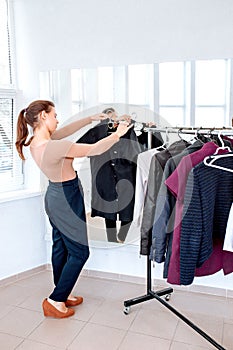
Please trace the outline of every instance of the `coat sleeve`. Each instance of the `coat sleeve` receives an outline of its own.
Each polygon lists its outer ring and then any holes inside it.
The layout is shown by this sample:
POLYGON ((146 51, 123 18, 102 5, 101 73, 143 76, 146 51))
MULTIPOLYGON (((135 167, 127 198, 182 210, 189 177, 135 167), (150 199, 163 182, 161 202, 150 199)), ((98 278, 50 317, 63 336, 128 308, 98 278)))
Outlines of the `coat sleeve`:
POLYGON ((141 232, 141 243, 140 254, 145 255, 149 255, 150 248, 151 242, 151 230, 153 225, 155 206, 156 197, 155 194, 155 188, 154 190, 155 184, 155 159, 152 159, 149 172, 148 182, 146 194, 145 199, 142 219, 141 232))
MULTIPOLYGON (((159 263, 165 261, 165 256, 167 244, 167 225, 170 214, 170 208, 168 198, 166 194, 167 193, 159 193, 157 200, 156 208, 155 213, 155 217, 153 226, 152 231, 152 238, 151 259, 159 263)), ((160 188, 160 192, 162 192, 165 190, 160 188)))
POLYGON ((85 143, 92 144, 100 140, 106 136, 107 136, 106 130, 106 125, 102 123, 101 123, 90 129, 80 138, 75 142, 78 143, 85 143))
POLYGON ((168 195, 168 191, 166 186, 165 181, 168 176, 168 166, 169 160, 165 166, 161 183, 159 191, 157 196, 156 203, 152 233, 152 240, 151 253, 150 258, 155 261, 159 263, 163 262, 165 259, 166 248, 167 242, 167 226, 170 214, 170 209, 168 195))
POLYGON ((161 184, 157 198, 154 222, 152 232, 152 240, 151 255, 151 259, 159 263, 163 262, 168 252, 167 251, 170 239, 171 241, 174 228, 175 215, 176 203, 176 199, 171 193, 166 185, 165 181, 169 176, 176 168, 176 157, 171 157, 166 163, 161 184))
POLYGON ((188 177, 184 199, 184 203, 183 216, 181 227, 180 252, 180 283, 184 285, 188 285, 192 283, 195 275, 195 268, 198 267, 198 260, 201 247, 202 238, 203 232, 203 211, 201 197, 201 193, 197 175, 193 168, 188 177))
POLYGON ((147 189, 145 199, 143 211, 141 230, 141 245, 140 254, 145 255, 149 255, 151 246, 152 227, 153 227, 155 211, 157 198, 159 190, 161 184, 162 174, 162 169, 156 155, 151 161, 149 173, 147 189))

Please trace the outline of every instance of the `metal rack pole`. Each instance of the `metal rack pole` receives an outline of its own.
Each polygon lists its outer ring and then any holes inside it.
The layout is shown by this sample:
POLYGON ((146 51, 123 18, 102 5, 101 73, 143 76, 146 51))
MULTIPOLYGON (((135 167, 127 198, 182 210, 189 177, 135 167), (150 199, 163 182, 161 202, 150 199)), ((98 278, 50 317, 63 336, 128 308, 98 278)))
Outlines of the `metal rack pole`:
MULTIPOLYGON (((150 300, 154 298, 154 296, 151 292, 152 279, 151 276, 151 262, 149 258, 149 256, 147 256, 147 294, 141 296, 125 301, 124 302, 124 307, 125 305, 124 312, 126 314, 128 314, 130 309, 130 306, 146 301, 150 300)), ((169 288, 164 289, 157 292, 156 291, 156 295, 161 296, 166 295, 166 296, 170 295, 173 291, 173 289, 169 287, 169 288)))

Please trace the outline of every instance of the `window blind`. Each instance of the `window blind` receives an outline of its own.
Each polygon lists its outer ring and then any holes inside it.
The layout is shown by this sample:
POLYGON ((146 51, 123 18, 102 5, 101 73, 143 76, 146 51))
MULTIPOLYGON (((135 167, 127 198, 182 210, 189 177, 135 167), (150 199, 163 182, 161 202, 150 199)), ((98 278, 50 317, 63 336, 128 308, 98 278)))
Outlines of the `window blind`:
POLYGON ((15 125, 14 121, 15 105, 15 99, 13 96, 3 97, 0 92, 0 192, 3 192, 20 189, 23 185, 23 175, 22 162, 19 157, 16 151, 15 144, 15 125))
POLYGON ((1 51, 0 60, 0 193, 15 190, 21 189, 23 185, 23 179, 22 162, 18 155, 15 147, 16 125, 16 113, 15 109, 16 101, 16 93, 12 73, 13 69, 12 64, 12 47, 13 35, 10 29, 10 14, 7 0, 0 0, 0 53, 1 51))

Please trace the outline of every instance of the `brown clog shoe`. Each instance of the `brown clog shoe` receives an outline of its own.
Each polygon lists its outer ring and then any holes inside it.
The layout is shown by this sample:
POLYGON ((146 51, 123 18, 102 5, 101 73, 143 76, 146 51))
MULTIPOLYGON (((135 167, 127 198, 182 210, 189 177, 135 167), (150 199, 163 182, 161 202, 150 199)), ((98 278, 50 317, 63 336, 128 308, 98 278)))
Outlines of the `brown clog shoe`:
POLYGON ((72 306, 76 306, 82 303, 83 301, 83 297, 79 296, 75 296, 75 299, 77 300, 73 300, 67 299, 67 301, 65 303, 66 307, 72 306))
POLYGON ((43 312, 44 312, 44 316, 49 317, 60 318, 64 318, 69 317, 73 315, 74 315, 75 311, 73 309, 69 309, 65 312, 61 312, 45 299, 42 304, 43 312))

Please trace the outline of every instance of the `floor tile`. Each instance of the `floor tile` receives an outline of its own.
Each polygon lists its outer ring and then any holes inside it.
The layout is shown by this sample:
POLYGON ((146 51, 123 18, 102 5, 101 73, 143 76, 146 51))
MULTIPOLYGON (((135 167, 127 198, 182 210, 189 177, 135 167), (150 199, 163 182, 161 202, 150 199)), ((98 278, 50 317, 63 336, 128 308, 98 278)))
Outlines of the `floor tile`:
MULTIPOLYGON (((189 320, 193 322, 196 326, 200 328, 205 332, 218 343, 221 345, 223 329, 223 319, 216 317, 198 314, 195 315, 191 314, 186 315, 189 320)), ((198 334, 195 330, 190 327, 183 321, 179 320, 179 323, 174 336, 174 341, 176 341, 199 346, 208 346, 208 341, 198 334)))
POLYGON ((24 339, 13 335, 2 333, 0 331, 0 343, 1 349, 6 350, 10 350, 15 349, 18 344, 20 344, 23 340, 24 339))
POLYGON ((124 314, 123 309, 123 303, 119 301, 105 301, 96 311, 92 317, 91 316, 90 322, 108 326, 125 330, 129 329, 129 328, 132 323, 138 312, 137 307, 134 307, 134 310, 127 315, 124 314))
MULTIPOLYGON (((142 309, 149 310, 154 312, 163 311, 168 311, 165 306, 160 303, 157 299, 153 298, 152 299, 142 303, 141 306, 142 309)), ((164 300, 164 297, 161 297, 162 300, 164 300)))
POLYGON ((229 300, 228 298, 227 305, 227 311, 225 315, 224 314, 226 322, 229 323, 233 324, 233 300, 231 297, 229 300))
POLYGON ((170 347, 171 341, 159 338, 141 334, 130 332, 129 331, 121 344, 119 348, 119 350, 127 350, 131 349, 136 350, 140 350, 144 349, 149 350, 170 350, 170 347))
POLYGON ((43 320, 43 318, 42 313, 37 312, 16 307, 13 311, 11 311, 4 317, 0 319, 0 331, 17 336, 22 337, 27 337, 43 320))
POLYGON ((23 286, 31 287, 35 287, 37 288, 42 286, 45 285, 48 287, 53 285, 53 280, 52 271, 48 270, 44 270, 44 271, 39 272, 29 277, 22 279, 18 280, 15 284, 23 286))
POLYGON ((133 283, 129 283, 125 282, 123 283, 119 281, 119 282, 114 284, 110 292, 109 293, 108 298, 110 299, 122 301, 134 298, 138 296, 144 295, 146 291, 146 289, 144 285, 137 284, 133 283))
POLYGON ((63 350, 66 348, 60 348, 52 346, 37 342, 29 340, 25 340, 18 346, 16 350, 59 350, 59 349, 63 350))
POLYGON ((62 347, 66 347, 70 344, 80 331, 85 324, 85 323, 81 321, 75 320, 73 318, 61 319, 45 318, 43 322, 29 335, 28 339, 43 343, 52 346, 62 347))
POLYGON ((233 350, 233 324, 224 323, 223 336, 223 346, 226 347, 227 350, 233 350))
POLYGON ((114 285, 118 283, 117 281, 91 277, 91 278, 87 277, 83 277, 78 280, 74 289, 77 295, 85 295, 93 297, 108 298, 109 294, 111 291, 114 285))
POLYGON ((210 344, 209 346, 207 343, 207 347, 200 346, 187 344, 179 342, 173 342, 170 349, 168 350, 213 350, 217 348, 210 344))
POLYGON ((99 350, 117 350, 124 337, 126 333, 125 331, 118 329, 96 324, 88 323, 82 330, 72 343, 68 346, 68 350, 94 350, 92 349, 99 350))
POLYGON ((38 294, 34 294, 26 298, 23 302, 19 303, 18 307, 34 311, 41 312, 42 312, 42 303, 44 299, 45 298, 41 296, 40 293, 38 294))
POLYGON ((15 284, 11 284, 0 288, 0 298, 1 302, 4 301, 4 304, 7 305, 12 305, 16 306, 23 302, 26 298, 33 294, 35 292, 30 287, 22 286, 15 284))
POLYGON ((150 310, 145 309, 141 309, 138 313, 130 328, 130 331, 150 335, 152 336, 170 340, 173 338, 178 322, 177 318, 168 311, 157 311, 156 313, 150 310))
MULTIPOLYGON (((196 332, 158 301, 154 299, 131 306, 128 315, 124 314, 124 301, 138 297, 146 294, 146 286, 134 282, 106 279, 102 276, 81 275, 73 291, 75 295, 81 295, 85 298, 83 303, 75 308, 75 315, 67 319, 60 320, 51 318, 47 318, 43 316, 41 304, 44 298, 48 296, 53 288, 52 271, 45 270, 7 285, 0 286, 0 349, 7 350, 96 350, 126 350, 130 349, 163 350, 212 350, 216 348, 196 332)), ((169 304, 203 330, 217 342, 221 344, 228 350, 233 350, 233 299, 219 296, 191 292, 182 289, 173 291, 169 304)))
POLYGON ((182 311, 193 312, 201 314, 211 315, 221 317, 225 317, 228 313, 228 303, 226 298, 222 297, 208 295, 200 294, 201 293, 182 292, 174 291, 171 296, 169 303, 174 307, 182 311))
POLYGON ((14 306, 10 305, 6 305, 2 299, 0 302, 0 319, 7 315, 10 311, 14 310, 14 306))
POLYGON ((75 308, 75 313, 73 317, 75 319, 83 321, 89 321, 98 308, 103 302, 103 300, 96 298, 92 298, 88 296, 86 297, 84 297, 84 302, 76 307, 75 308))

